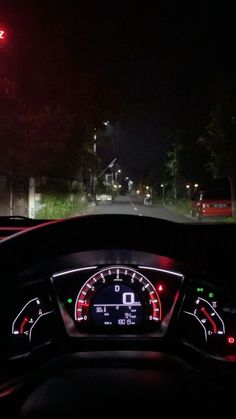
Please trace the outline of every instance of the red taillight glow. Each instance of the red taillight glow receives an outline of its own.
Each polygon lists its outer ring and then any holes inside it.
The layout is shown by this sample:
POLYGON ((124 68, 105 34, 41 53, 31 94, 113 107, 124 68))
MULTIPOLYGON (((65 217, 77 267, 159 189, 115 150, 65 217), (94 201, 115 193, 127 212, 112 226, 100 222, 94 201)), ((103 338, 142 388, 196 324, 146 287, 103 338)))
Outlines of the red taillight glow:
POLYGON ((4 30, 0 30, 0 39, 5 39, 5 31, 4 30))
POLYGON ((163 291, 163 286, 161 285, 158 286, 158 291, 163 291))
POLYGON ((227 338, 227 343, 230 344, 234 344, 235 342, 235 338, 231 336, 227 338))

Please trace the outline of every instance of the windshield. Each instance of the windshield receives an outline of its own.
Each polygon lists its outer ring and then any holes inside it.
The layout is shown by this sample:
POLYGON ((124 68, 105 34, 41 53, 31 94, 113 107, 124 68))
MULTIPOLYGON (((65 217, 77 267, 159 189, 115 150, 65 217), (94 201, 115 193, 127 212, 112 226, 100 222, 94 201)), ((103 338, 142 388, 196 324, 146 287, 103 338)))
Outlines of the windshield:
POLYGON ((233 8, 222 4, 213 6, 208 2, 185 5, 183 9, 178 3, 171 5, 156 1, 154 5, 128 1, 79 1, 75 2, 61 1, 22 2, 6 2, 0 6, 0 216, 22 216, 41 219, 65 218, 83 214, 95 214, 120 213, 156 217, 185 223, 208 222, 234 222, 236 214, 236 143, 235 38, 236 32, 233 8), (228 199, 230 203, 207 206, 197 199, 200 193, 216 200, 228 199))

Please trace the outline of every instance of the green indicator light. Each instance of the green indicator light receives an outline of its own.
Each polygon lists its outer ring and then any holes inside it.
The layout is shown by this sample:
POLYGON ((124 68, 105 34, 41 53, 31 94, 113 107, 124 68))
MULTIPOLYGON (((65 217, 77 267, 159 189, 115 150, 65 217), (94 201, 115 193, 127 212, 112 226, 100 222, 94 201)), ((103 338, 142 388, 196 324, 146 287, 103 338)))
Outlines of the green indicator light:
POLYGON ((207 295, 209 295, 209 298, 213 298, 214 297, 214 293, 211 292, 207 295))
POLYGON ((68 303, 72 303, 73 300, 70 298, 68 298, 67 301, 68 303))
POLYGON ((204 292, 204 288, 199 288, 201 287, 197 288, 197 292, 204 292))

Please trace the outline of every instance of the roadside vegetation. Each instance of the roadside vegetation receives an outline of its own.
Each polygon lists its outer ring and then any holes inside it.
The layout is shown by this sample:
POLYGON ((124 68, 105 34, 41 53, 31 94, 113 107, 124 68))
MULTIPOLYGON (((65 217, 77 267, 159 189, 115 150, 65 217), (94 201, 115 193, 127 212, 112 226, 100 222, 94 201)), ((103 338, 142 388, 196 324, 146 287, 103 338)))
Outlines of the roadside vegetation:
POLYGON ((77 181, 71 182, 62 181, 57 179, 46 179, 43 184, 40 185, 41 199, 38 210, 36 213, 36 218, 44 219, 67 218, 73 216, 83 213, 87 210, 88 204, 81 184, 77 181))
POLYGON ((69 196, 64 194, 59 194, 49 195, 48 194, 44 195, 41 203, 41 207, 36 214, 36 218, 43 219, 68 218, 85 212, 88 206, 85 197, 80 195, 81 194, 76 195, 74 194, 69 196))
POLYGON ((182 214, 186 216, 191 216, 191 201, 189 198, 185 197, 186 198, 180 198, 175 201, 171 200, 168 200, 164 203, 173 209, 176 212, 180 214, 182 214))

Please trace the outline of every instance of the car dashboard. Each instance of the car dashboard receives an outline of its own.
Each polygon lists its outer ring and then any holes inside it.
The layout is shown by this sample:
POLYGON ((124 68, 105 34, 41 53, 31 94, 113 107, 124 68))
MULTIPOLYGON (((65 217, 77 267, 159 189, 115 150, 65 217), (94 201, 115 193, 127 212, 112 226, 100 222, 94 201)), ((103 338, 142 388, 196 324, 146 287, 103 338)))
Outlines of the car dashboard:
POLYGON ((8 361, 30 358, 35 351, 56 344, 74 345, 79 351, 89 346, 94 349, 111 348, 129 349, 136 345, 141 349, 148 345, 158 348, 162 341, 174 340, 178 343, 217 359, 234 361, 236 353, 236 302, 231 296, 195 273, 190 271, 174 259, 156 254, 125 249, 104 249, 79 252, 54 258, 46 264, 28 271, 15 278, 17 284, 2 295, 1 312, 2 328, 8 361))
POLYGON ((138 414, 149 400, 158 397, 160 404, 165 405, 166 412, 176 410, 176 406, 185 406, 186 400, 195 401, 196 393, 207 386, 208 391, 201 394, 216 418, 219 410, 213 400, 220 400, 222 407, 231 406, 230 381, 235 378, 236 354, 236 315, 234 249, 235 226, 215 226, 184 225, 146 217, 115 215, 98 215, 48 222, 41 225, 27 226, 27 231, 20 232, 0 242, 1 293, 0 316, 1 344, 0 349, 0 403, 6 404, 8 411, 13 415, 23 411, 23 417, 65 417, 79 410, 84 413, 110 415, 109 409, 104 411, 104 393, 114 404, 119 393, 121 402, 116 408, 122 416, 123 403, 128 403, 138 414), (214 245, 214 255, 208 250, 214 245), (170 397, 176 403, 168 404, 170 397), (94 400, 91 404, 91 388, 94 400))

